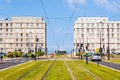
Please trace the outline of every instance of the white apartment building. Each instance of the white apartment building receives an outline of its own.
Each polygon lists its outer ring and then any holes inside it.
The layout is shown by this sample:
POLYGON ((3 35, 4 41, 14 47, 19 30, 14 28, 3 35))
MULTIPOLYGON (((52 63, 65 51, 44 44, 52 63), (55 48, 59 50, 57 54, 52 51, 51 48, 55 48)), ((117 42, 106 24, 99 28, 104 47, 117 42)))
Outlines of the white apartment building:
POLYGON ((22 50, 24 52, 31 50, 35 52, 35 48, 37 48, 37 50, 40 49, 46 53, 47 53, 46 50, 47 50, 46 45, 47 47, 46 38, 46 22, 44 21, 43 20, 41 17, 12 17, 12 20, 4 19, 6 20, 0 20, 0 49, 2 52, 6 52, 7 53, 9 51, 22 50))
POLYGON ((108 17, 79 17, 77 21, 75 21, 74 28, 74 54, 76 54, 79 50, 82 45, 82 50, 86 50, 86 46, 88 45, 88 49, 91 51, 95 51, 97 49, 101 47, 104 53, 106 53, 108 45, 108 39, 109 41, 109 47, 110 51, 117 50, 119 51, 120 49, 120 21, 109 21, 108 17), (109 39, 108 36, 108 32, 109 34, 109 39))

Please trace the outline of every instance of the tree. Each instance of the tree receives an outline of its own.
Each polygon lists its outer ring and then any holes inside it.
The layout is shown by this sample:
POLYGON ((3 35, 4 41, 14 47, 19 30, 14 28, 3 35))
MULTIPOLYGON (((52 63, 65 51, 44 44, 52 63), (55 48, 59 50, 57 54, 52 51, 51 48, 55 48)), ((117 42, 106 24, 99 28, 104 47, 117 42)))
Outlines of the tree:
POLYGON ((13 52, 9 51, 7 54, 7 57, 9 57, 13 58, 13 52))

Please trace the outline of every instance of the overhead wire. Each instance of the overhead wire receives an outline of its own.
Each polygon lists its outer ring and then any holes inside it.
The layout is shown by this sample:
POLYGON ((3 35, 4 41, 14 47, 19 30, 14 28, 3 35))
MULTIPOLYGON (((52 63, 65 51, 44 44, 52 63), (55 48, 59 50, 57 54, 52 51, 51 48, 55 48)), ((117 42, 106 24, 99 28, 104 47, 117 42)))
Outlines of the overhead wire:
MULTIPOLYGON (((76 4, 73 11, 71 16, 69 20, 67 28, 69 29, 71 22, 76 11, 78 6, 79 6, 79 0, 77 0, 76 4)), ((68 29, 67 32, 66 31, 65 35, 68 35, 68 31, 69 31, 68 29)), ((62 43, 64 44, 65 40, 64 38, 62 43)))
MULTIPOLYGON (((43 2, 43 0, 39 0, 41 1, 41 5, 44 12, 45 16, 46 17, 50 27, 51 29, 52 27, 49 19, 45 8, 43 2)), ((56 42, 57 44, 55 34, 52 28, 51 32, 52 31, 54 38, 51 38, 55 40, 53 41, 56 42)))

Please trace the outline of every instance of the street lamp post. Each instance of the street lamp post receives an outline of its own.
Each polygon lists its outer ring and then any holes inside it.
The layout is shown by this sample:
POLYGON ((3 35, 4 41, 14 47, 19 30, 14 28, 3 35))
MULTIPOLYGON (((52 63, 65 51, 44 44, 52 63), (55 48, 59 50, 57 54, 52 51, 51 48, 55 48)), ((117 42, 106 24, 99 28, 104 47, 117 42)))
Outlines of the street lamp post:
MULTIPOLYGON (((35 61, 36 59, 36 58, 37 46, 38 39, 36 35, 36 41, 35 52, 35 61)), ((38 60, 39 58, 39 53, 38 55, 38 60)))
POLYGON ((107 24, 108 29, 107 27, 108 35, 108 45, 107 50, 108 56, 108 60, 110 60, 110 50, 109 45, 110 47, 109 38, 109 25, 107 24))

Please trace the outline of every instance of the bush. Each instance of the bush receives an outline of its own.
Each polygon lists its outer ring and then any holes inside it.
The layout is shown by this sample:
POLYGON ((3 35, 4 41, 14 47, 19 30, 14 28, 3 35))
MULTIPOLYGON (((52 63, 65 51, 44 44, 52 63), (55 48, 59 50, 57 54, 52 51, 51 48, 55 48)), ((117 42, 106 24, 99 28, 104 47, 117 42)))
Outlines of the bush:
POLYGON ((13 58, 13 52, 9 51, 6 56, 9 57, 13 58))

